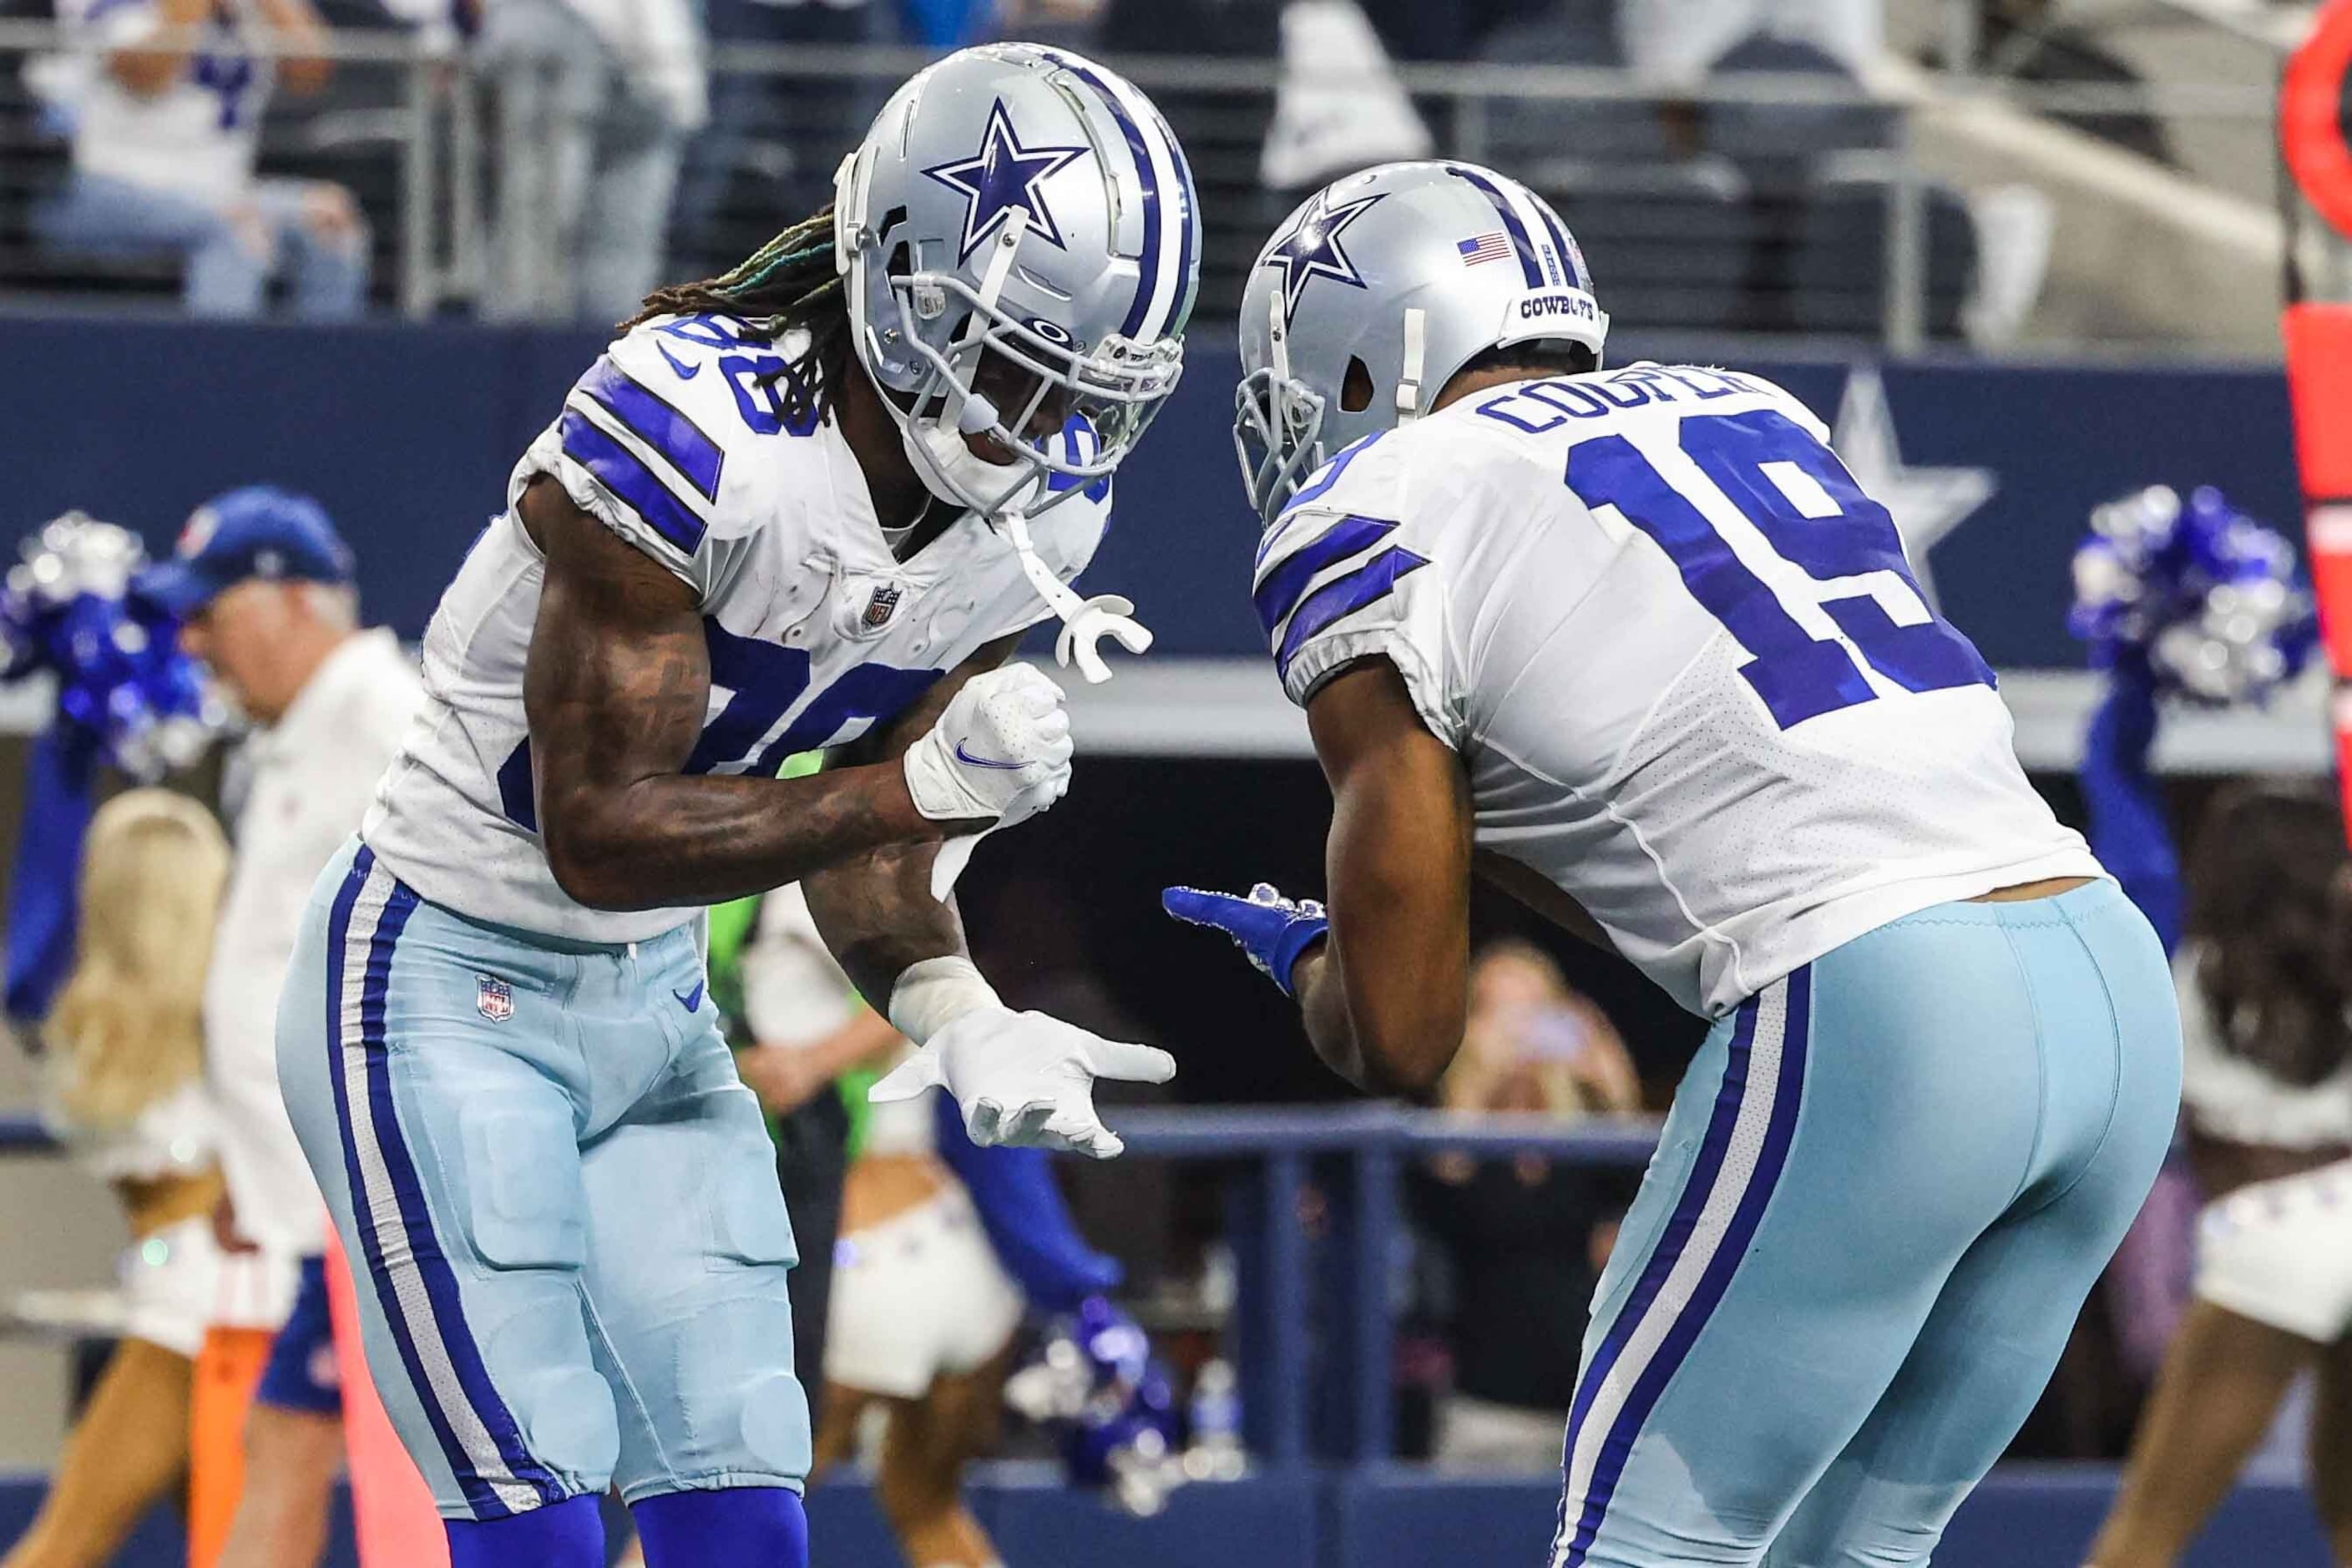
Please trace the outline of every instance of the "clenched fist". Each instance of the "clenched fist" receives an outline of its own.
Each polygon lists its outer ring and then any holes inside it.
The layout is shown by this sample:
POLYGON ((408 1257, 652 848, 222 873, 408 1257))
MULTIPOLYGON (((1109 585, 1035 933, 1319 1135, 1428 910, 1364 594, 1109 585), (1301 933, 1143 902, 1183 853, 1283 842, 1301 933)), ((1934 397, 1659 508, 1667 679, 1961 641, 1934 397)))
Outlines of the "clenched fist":
POLYGON ((917 811, 930 820, 986 820, 1001 827, 1047 809, 1067 791, 1073 750, 1063 690, 1049 678, 1028 665, 1013 665, 975 676, 950 700, 936 725, 905 752, 904 772, 917 811))

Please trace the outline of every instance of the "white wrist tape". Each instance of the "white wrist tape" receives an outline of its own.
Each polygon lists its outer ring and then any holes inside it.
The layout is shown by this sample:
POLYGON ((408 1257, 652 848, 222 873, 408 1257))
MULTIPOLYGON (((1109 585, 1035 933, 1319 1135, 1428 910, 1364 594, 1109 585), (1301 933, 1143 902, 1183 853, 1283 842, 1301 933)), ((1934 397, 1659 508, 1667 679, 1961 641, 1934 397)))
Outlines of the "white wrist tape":
POLYGON ((888 1004, 888 1017, 895 1027, 919 1046, 925 1044, 930 1036, 961 1016, 979 1008, 1003 1006, 1000 998, 970 960, 960 956, 941 956, 918 962, 902 972, 893 986, 888 1004))

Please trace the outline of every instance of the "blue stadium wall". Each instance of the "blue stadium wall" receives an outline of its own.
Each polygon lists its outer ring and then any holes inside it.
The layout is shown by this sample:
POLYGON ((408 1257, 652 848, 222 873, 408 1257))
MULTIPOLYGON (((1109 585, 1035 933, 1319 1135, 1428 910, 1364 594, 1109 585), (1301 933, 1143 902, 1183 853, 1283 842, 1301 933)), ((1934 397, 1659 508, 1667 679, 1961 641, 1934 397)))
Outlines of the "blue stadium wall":
MULTIPOLYGON (((0 428, 7 466, 0 531, 16 534, 70 506, 140 529, 160 548, 203 497, 238 484, 266 479, 316 493, 336 515, 360 553, 371 615, 415 638, 470 541, 498 510, 512 462, 601 346, 602 333, 473 326, 260 327, 152 321, 0 319, 0 428)), ((2000 668, 2081 666, 2063 628, 2068 556, 2092 504, 2147 483, 2217 484, 2254 513, 2292 529, 2299 517, 2284 375, 2275 368, 2095 368, 1925 362, 1884 367, 1887 408, 1906 464, 1982 468, 1995 487, 1990 500, 1935 547, 1932 563, 1943 608, 2000 668)), ((1255 521, 1242 500, 1228 433, 1235 363, 1228 346, 1201 333, 1178 395, 1119 479, 1114 527, 1087 582, 1143 602, 1161 656, 1247 656, 1262 652, 1246 597, 1255 521)), ((1835 417, 1852 368, 1844 363, 1734 357, 1736 364, 1779 379, 1828 419, 1835 417)))
MULTIPOLYGON (((1140 1521, 1112 1513, 1098 1498, 1063 1489, 1040 1466, 994 1466, 971 1491, 974 1510, 1009 1563, 1075 1568, 1537 1568, 1550 1535, 1558 1486, 1548 1480, 1472 1481, 1433 1478, 1400 1468, 1192 1487, 1178 1493, 1166 1516, 1140 1521)), ((2099 1467, 2004 1469, 1961 1508, 1935 1558, 1938 1568, 2077 1568, 2112 1494, 2113 1474, 2099 1467)), ((2328 1568, 2328 1554, 2307 1500, 2292 1488, 2242 1488, 2184 1560, 2184 1568, 2328 1568)), ((866 1486, 845 1482, 818 1489, 810 1503, 814 1568, 904 1568, 866 1486)), ((176 1568, 186 1560, 178 1521, 159 1510, 116 1558, 116 1568, 176 1568)), ((0 1477, 0 1551, 16 1540, 37 1505, 42 1483, 37 1477, 0 1477)), ((354 1568, 348 1533, 340 1509, 328 1568, 354 1568)))

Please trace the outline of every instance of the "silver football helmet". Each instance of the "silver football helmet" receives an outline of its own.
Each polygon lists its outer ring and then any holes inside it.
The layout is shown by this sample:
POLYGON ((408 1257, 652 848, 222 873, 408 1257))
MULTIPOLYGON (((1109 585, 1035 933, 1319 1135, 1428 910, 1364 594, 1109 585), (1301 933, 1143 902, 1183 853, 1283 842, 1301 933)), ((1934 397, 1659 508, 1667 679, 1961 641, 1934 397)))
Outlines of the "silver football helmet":
POLYGON ((835 237, 857 355, 900 425, 910 459, 932 493, 991 517, 1031 515, 1111 474, 1175 386, 1181 370, 1181 337, 1198 288, 1200 226, 1192 175, 1179 145, 1150 100, 1112 71, 1064 49, 1004 43, 961 50, 919 74, 895 93, 836 176, 835 237), (1021 405, 1002 407, 977 384, 989 360, 997 400, 1009 381, 1021 405), (1010 458, 991 462, 971 451, 967 436, 1010 458), (1048 409, 1057 428, 1042 434, 1034 427, 1048 409))
POLYGON ((1517 181, 1456 160, 1385 164, 1342 179, 1318 192, 1286 219, 1257 258, 1243 297, 1240 328, 1243 380, 1236 395, 1235 446, 1252 502, 1270 524, 1303 481, 1332 455, 1366 437, 1421 416, 1463 364, 1489 348, 1539 340, 1566 340, 1601 353, 1608 328, 1578 245, 1550 206, 1517 181))

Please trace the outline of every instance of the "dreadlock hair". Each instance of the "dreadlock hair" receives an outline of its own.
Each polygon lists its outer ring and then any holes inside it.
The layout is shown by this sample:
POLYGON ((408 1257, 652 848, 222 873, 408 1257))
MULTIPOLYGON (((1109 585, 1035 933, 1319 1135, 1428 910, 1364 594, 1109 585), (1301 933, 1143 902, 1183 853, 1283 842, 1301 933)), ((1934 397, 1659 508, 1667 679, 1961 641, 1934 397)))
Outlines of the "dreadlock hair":
POLYGON ((851 351, 850 322, 843 280, 835 268, 834 208, 829 203, 809 217, 782 231, 729 272, 716 278, 660 288, 646 297, 642 311, 620 326, 625 331, 659 315, 717 312, 740 319, 751 335, 772 344, 795 331, 808 334, 807 350, 768 380, 779 384, 782 413, 788 423, 829 421, 851 351))

